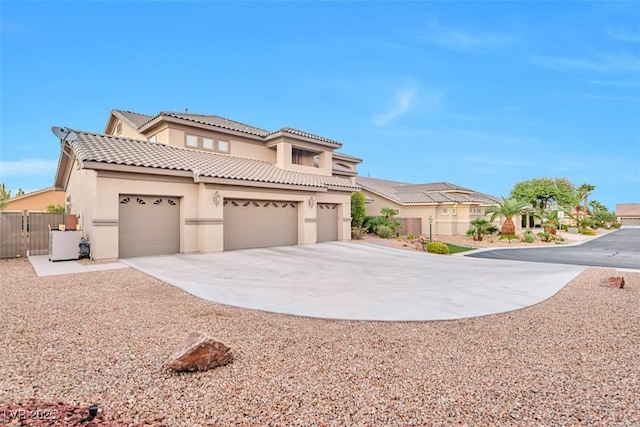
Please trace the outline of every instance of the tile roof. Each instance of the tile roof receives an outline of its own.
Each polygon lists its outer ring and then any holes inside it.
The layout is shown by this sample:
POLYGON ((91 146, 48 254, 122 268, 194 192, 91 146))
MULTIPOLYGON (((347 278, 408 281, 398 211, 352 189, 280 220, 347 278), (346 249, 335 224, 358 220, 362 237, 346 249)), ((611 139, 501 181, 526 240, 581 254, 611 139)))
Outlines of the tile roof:
POLYGON ((623 204, 617 204, 616 207, 616 212, 615 212, 617 216, 640 216, 640 203, 627 203, 623 204))
POLYGON ((237 121, 214 115, 195 114, 186 112, 177 112, 163 111, 154 116, 150 116, 127 111, 113 110, 126 114, 127 117, 134 116, 140 116, 129 122, 135 125, 138 130, 157 118, 163 116, 186 120, 196 123, 204 124, 254 135, 266 139, 270 136, 280 133, 298 136, 316 140, 334 145, 337 147, 343 146, 340 142, 289 127, 285 127, 273 132, 245 124, 237 121))
POLYGON ((333 152, 332 154, 333 160, 341 160, 353 162, 358 163, 362 163, 363 159, 349 155, 339 152, 333 152))
POLYGON ((270 132, 266 130, 244 124, 240 122, 214 115, 208 115, 185 113, 164 111, 150 118, 149 122, 158 117, 165 116, 191 121, 197 123, 209 125, 263 137, 267 136, 270 132))
POLYGON ((112 110, 113 113, 120 118, 128 123, 128 124, 137 129, 143 124, 149 121, 153 116, 138 113, 124 110, 112 110))
POLYGON ((347 175, 356 176, 357 172, 353 170, 336 163, 332 163, 332 170, 334 173, 347 175))
POLYGON ((301 136, 306 138, 313 139, 334 145, 338 147, 343 146, 340 142, 323 137, 289 127, 285 127, 273 132, 268 135, 269 136, 279 133, 301 136))
POLYGON ((469 203, 494 204, 500 202, 497 198, 446 182, 422 184, 410 184, 402 182, 392 181, 370 178, 358 177, 357 182, 362 188, 381 195, 400 204, 419 204, 442 203, 469 203))
POLYGON ((189 171, 201 177, 224 178, 250 181, 326 188, 331 187, 341 187, 347 189, 356 189, 349 179, 332 176, 324 176, 280 169, 269 162, 232 156, 218 153, 175 147, 138 140, 81 131, 76 131, 77 139, 70 143, 79 160, 121 165, 137 166, 168 170, 189 171))

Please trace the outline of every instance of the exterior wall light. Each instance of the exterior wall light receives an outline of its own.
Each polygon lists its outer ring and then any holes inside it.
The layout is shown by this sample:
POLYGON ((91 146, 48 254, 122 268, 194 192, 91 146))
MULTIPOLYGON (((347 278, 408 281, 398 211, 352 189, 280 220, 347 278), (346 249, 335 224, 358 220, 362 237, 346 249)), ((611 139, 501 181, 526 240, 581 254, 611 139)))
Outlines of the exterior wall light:
POLYGON ((219 206, 221 200, 221 196, 219 192, 220 191, 216 191, 214 195, 213 196, 213 201, 216 207, 219 206))
POLYGON ((315 204, 315 200, 313 196, 311 196, 308 201, 309 207, 312 208, 313 208, 315 204))

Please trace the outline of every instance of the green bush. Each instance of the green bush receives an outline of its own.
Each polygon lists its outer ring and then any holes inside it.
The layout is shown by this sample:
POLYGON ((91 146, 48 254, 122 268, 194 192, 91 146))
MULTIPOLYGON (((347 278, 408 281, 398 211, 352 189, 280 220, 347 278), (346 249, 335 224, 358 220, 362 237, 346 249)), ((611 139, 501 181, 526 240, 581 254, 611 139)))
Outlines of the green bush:
POLYGON ((376 229, 376 233, 379 237, 384 238, 386 239, 391 237, 394 233, 393 229, 391 227, 384 225, 378 225, 376 229))
POLYGON ((523 234, 523 241, 527 243, 533 243, 535 239, 535 237, 531 231, 530 230, 526 230, 523 234))
POLYGON ((596 231, 592 229, 588 228, 581 228, 580 230, 579 228, 579 233, 583 235, 591 236, 595 236, 596 235, 596 231))
POLYGON ((508 240, 508 241, 510 244, 512 240, 519 240, 519 237, 516 235, 503 235, 499 238, 502 240, 508 240))
POLYGON ((364 194, 362 192, 358 191, 351 194, 351 207, 352 227, 356 227, 359 228, 363 226, 363 223, 366 217, 365 198, 364 194))
POLYGON ((569 227, 568 224, 562 224, 561 227, 564 232, 568 232, 569 227))
POLYGON ((560 236, 555 236, 555 241, 556 243, 560 243, 565 242, 565 238, 564 238, 560 236))
POLYGON ((445 244, 441 242, 432 241, 434 242, 430 242, 426 243, 425 248, 427 252, 439 254, 449 254, 449 247, 445 244))
POLYGON ((545 232, 541 232, 536 235, 541 239, 542 242, 550 242, 552 239, 552 235, 549 233, 545 232))
POLYGON ((470 236, 474 236, 476 232, 476 228, 474 227, 469 228, 466 232, 466 235, 470 236))
POLYGON ((492 224, 485 228, 485 234, 492 235, 492 234, 496 234, 499 230, 500 229, 496 226, 492 224))

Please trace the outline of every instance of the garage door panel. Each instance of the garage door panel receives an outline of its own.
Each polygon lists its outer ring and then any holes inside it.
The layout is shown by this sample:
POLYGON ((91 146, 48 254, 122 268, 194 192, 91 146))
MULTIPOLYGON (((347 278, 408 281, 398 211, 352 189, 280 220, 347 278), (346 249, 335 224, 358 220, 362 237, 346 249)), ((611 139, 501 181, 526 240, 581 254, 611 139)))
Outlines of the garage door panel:
POLYGON ((318 203, 317 208, 317 242, 338 241, 338 204, 318 203))
POLYGON ((620 224, 623 226, 640 226, 640 216, 639 218, 635 218, 632 217, 628 218, 620 218, 620 224))
POLYGON ((129 257, 180 253, 179 199, 175 198, 152 196, 125 196, 120 196, 119 223, 119 257, 124 258, 129 257))
POLYGON ((229 250, 289 245, 296 245, 298 241, 298 205, 292 202, 276 201, 244 200, 233 199, 224 201, 224 249, 229 250))

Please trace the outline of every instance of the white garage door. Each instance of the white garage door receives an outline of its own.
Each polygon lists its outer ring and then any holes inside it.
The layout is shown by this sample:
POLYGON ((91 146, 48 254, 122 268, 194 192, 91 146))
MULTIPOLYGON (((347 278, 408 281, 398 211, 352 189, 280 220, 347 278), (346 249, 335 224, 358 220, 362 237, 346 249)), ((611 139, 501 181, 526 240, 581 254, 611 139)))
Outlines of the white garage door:
POLYGON ((317 242, 335 241, 338 240, 338 213, 337 204, 318 203, 317 208, 317 242))
POLYGON ((224 203, 224 250, 228 250, 293 245, 298 244, 298 207, 296 202, 272 201, 227 199, 224 203))
POLYGON ((179 199, 170 197, 130 195, 121 195, 119 207, 119 258, 154 255, 180 253, 180 227, 179 220, 180 216, 179 199))
POLYGON ((630 217, 626 218, 620 218, 620 224, 623 226, 640 226, 640 217, 635 218, 633 217, 630 217))

